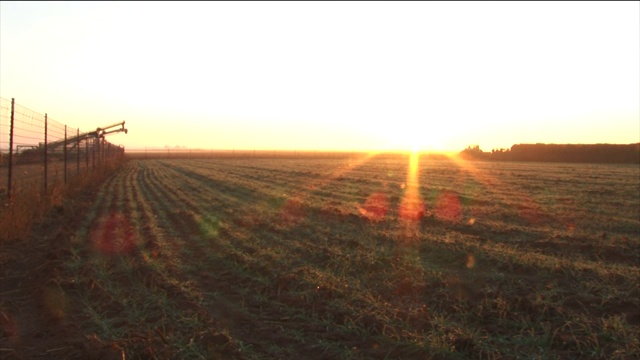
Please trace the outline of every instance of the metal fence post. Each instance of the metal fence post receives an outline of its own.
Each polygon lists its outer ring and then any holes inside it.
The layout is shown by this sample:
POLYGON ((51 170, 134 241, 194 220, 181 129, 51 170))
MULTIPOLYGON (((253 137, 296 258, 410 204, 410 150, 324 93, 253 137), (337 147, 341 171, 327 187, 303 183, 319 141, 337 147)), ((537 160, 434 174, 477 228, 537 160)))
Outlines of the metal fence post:
POLYGON ((84 140, 85 144, 85 158, 86 172, 88 172, 89 168, 89 143, 88 139, 86 139, 84 140))
POLYGON ((46 194, 48 186, 48 157, 47 153, 48 147, 48 116, 45 112, 45 119, 44 140, 44 190, 45 194, 46 194))
POLYGON ((15 100, 16 99, 12 98, 11 103, 10 127, 9 151, 8 174, 7 194, 10 199, 12 195, 12 178, 13 156, 13 149, 14 127, 15 100))
POLYGON ((64 164, 64 183, 66 186, 67 182, 67 125, 65 125, 64 128, 64 144, 63 148, 64 164))
POLYGON ((103 155, 99 158, 102 162, 103 168, 105 168, 107 164, 107 152, 105 151, 106 143, 105 139, 103 137, 102 140, 102 144, 100 149, 100 153, 103 155))
POLYGON ((80 144, 79 131, 79 127, 77 130, 76 146, 77 148, 77 170, 76 175, 79 175, 80 171, 80 144))
POLYGON ((105 149, 105 142, 104 138, 102 138, 99 151, 100 151, 100 161, 102 162, 103 170, 106 168, 105 149))

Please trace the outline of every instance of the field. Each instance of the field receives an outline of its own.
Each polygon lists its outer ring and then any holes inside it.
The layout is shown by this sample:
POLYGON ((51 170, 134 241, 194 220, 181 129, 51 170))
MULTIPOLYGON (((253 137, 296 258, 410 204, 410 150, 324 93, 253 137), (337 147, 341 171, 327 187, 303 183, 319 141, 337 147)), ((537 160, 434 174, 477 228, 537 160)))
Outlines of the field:
MULTIPOLYGON (((63 206, 57 209, 61 225, 45 224, 29 243, 44 254, 41 263, 25 265, 25 272, 42 284, 27 291, 33 297, 22 297, 3 285, 1 356, 48 356, 52 358, 125 358, 340 359, 594 358, 621 359, 640 358, 640 168, 636 165, 555 164, 495 162, 463 162, 400 156, 321 159, 131 159, 77 210, 63 206), (29 309, 43 314, 41 319, 26 313, 29 309)), ((16 243, 4 252, 2 280, 20 290, 18 264, 27 254, 19 255, 16 243)))

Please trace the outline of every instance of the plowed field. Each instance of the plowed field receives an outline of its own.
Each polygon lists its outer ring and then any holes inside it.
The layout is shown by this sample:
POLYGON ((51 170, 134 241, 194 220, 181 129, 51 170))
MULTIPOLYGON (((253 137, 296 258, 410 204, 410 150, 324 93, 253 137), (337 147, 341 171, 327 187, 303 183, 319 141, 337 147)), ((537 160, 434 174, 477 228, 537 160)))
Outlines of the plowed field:
POLYGON ((21 326, 20 300, 3 301, 4 330, 0 355, 111 358, 180 358, 307 359, 627 358, 640 357, 640 169, 636 166, 464 162, 402 158, 344 159, 176 159, 131 160, 102 186, 84 213, 77 215, 58 241, 69 248, 55 256, 46 284, 37 294, 40 310, 51 317, 45 326, 70 326, 85 337, 77 342, 63 340, 45 349, 25 348, 26 339, 37 335, 35 330, 21 326), (87 348, 86 341, 101 345, 95 351, 87 348))

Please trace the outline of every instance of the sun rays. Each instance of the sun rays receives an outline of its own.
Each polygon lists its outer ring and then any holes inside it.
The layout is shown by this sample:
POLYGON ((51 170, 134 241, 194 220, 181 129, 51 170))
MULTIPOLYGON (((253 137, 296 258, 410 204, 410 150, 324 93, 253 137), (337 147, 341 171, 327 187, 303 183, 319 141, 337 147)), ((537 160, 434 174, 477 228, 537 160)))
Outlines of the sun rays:
POLYGON ((407 178, 404 190, 404 195, 399 206, 398 213, 398 218, 403 226, 403 231, 404 241, 409 241, 413 240, 419 236, 419 223, 425 212, 425 205, 420 193, 419 172, 420 153, 416 151, 412 151, 409 155, 409 159, 407 173, 407 178))
MULTIPOLYGON (((300 183, 291 183, 289 187, 277 195, 281 201, 275 210, 280 214, 278 222, 285 227, 300 226, 318 216, 336 216, 351 220, 359 218, 370 223, 386 222, 397 229, 396 237, 398 244, 408 244, 425 240, 426 227, 430 220, 425 223, 425 217, 441 223, 456 224, 462 226, 477 226, 484 223, 492 210, 470 206, 468 199, 482 193, 492 196, 501 196, 495 200, 507 207, 516 206, 515 213, 520 221, 529 224, 538 224, 552 216, 539 201, 530 195, 527 191, 504 181, 497 175, 472 162, 462 160, 452 155, 441 158, 432 157, 430 153, 423 151, 407 151, 394 153, 374 152, 353 154, 337 160, 330 168, 318 168, 315 175, 308 177, 300 183), (394 164, 392 173, 376 170, 375 175, 365 165, 373 161, 383 160, 389 155, 389 164, 394 164), (437 179, 440 169, 449 169, 457 173, 447 183, 430 183, 429 179, 437 179), (319 201, 319 196, 337 197, 356 196, 349 201, 319 201), (505 188, 512 197, 504 197, 505 188)), ((489 166, 502 166, 498 163, 489 166)))

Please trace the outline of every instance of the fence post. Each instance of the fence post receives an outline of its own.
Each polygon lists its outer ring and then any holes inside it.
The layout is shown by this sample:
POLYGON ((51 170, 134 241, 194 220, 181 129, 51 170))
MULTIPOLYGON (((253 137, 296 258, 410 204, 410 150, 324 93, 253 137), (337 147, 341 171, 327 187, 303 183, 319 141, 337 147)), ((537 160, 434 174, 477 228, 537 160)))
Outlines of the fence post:
POLYGON ((66 186, 67 182, 67 125, 65 125, 64 130, 65 128, 64 137, 63 154, 64 158, 64 183, 66 186))
POLYGON ((105 140, 103 137, 101 141, 100 156, 100 162, 101 160, 103 167, 103 171, 106 167, 105 148, 105 140))
POLYGON ((16 99, 12 98, 11 103, 10 127, 9 152, 8 175, 7 182, 8 180, 7 189, 7 194, 10 199, 12 195, 12 178, 13 156, 13 149, 14 127, 15 100, 16 99))
POLYGON ((93 139, 92 154, 92 169, 95 171, 96 152, 96 146, 97 138, 95 138, 93 139))
POLYGON ((77 139, 76 143, 77 151, 77 171, 76 175, 79 175, 80 171, 80 148, 79 131, 79 127, 77 130, 77 139))
POLYGON ((86 170, 84 171, 88 172, 89 168, 89 143, 88 139, 86 139, 84 140, 85 144, 85 158, 86 170))
POLYGON ((45 194, 46 194, 48 186, 48 157, 47 153, 48 147, 48 116, 45 112, 45 119, 44 140, 44 190, 45 194))

